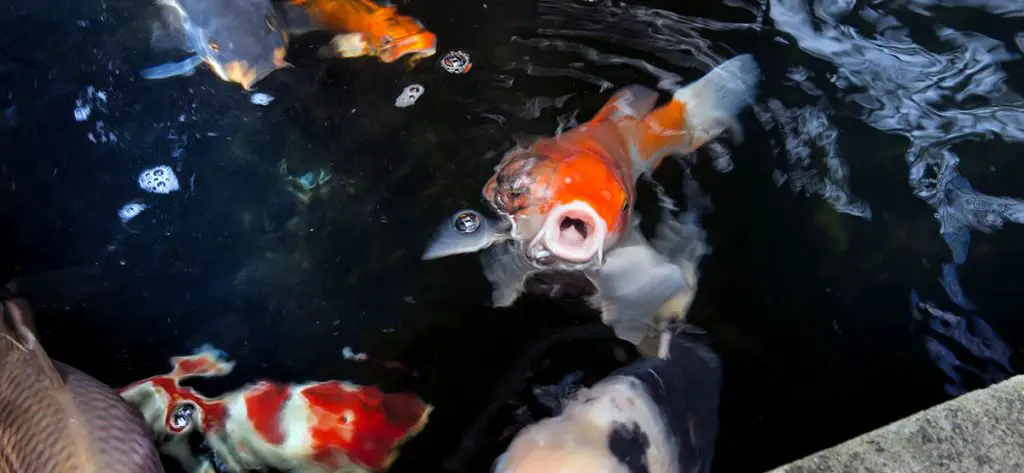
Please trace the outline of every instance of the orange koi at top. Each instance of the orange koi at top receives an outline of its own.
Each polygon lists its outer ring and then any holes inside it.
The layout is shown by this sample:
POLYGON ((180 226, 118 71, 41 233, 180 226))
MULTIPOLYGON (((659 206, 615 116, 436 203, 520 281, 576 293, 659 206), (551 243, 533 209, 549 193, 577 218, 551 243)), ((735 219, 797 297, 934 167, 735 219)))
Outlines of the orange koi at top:
POLYGON ((675 91, 671 101, 657 108, 657 92, 637 84, 619 89, 591 120, 556 136, 540 139, 527 147, 519 147, 506 153, 481 193, 499 219, 493 220, 469 209, 442 226, 426 250, 423 260, 488 249, 483 255, 484 273, 492 284, 494 306, 510 306, 524 290, 525 280, 536 273, 555 271, 583 272, 599 293, 589 302, 601 311, 603 320, 623 339, 639 345, 655 327, 663 335, 658 352, 664 352, 666 323, 682 320, 696 292, 698 261, 708 250, 692 213, 663 220, 653 245, 640 234, 634 213, 637 179, 652 173, 667 156, 688 154, 730 129, 735 140, 742 138, 737 115, 753 102, 761 74, 757 63, 751 55, 740 55, 718 66, 699 79, 675 91))
POLYGON ((435 54, 437 38, 432 32, 426 30, 423 24, 414 18, 399 14, 396 7, 379 5, 370 0, 292 0, 293 4, 303 7, 316 22, 330 29, 343 32, 334 37, 330 45, 331 53, 346 58, 368 56, 374 56, 384 63, 390 63, 410 54, 409 65, 413 66, 421 60, 435 54))

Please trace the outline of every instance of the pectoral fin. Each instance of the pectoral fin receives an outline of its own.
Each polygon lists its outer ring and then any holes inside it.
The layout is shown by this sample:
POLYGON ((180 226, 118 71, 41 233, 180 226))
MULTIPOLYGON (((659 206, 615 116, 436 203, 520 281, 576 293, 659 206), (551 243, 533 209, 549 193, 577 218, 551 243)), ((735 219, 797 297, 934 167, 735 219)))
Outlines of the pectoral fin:
POLYGON ((140 73, 143 78, 148 80, 161 79, 178 76, 187 76, 192 75, 197 67, 204 62, 202 58, 198 56, 192 56, 187 59, 177 62, 167 63, 145 69, 140 73))
POLYGON ((668 323, 681 321, 688 311, 696 292, 699 260, 710 250, 704 241, 704 231, 697 225, 695 211, 688 211, 678 218, 671 215, 666 208, 662 222, 658 226, 653 244, 646 241, 635 228, 622 245, 607 253, 605 263, 600 269, 587 274, 599 291, 590 302, 602 312, 602 320, 613 329, 619 337, 639 346, 647 336, 666 329, 668 323))
POLYGON ((497 242, 508 238, 507 225, 502 222, 493 220, 473 210, 464 210, 456 213, 442 224, 435 233, 422 257, 423 260, 430 260, 452 255, 477 252, 492 245, 497 242))
POLYGON ((692 295, 681 268, 654 250, 652 245, 645 243, 620 247, 608 253, 604 264, 600 269, 588 274, 598 291, 592 302, 602 313, 602 320, 614 329, 619 337, 638 346, 647 334, 657 329, 656 320, 662 306, 682 294, 692 295))

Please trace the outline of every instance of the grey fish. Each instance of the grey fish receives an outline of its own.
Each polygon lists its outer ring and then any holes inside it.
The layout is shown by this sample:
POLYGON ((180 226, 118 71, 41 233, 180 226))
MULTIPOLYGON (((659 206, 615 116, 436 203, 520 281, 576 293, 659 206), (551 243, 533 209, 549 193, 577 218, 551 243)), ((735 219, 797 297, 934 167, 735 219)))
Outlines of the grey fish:
POLYGON ((140 413, 120 398, 112 389, 81 371, 50 359, 34 334, 30 307, 23 298, 4 302, 0 314, 0 473, 160 473, 164 471, 150 433, 140 413))
POLYGON ((285 59, 290 34, 300 34, 320 28, 298 6, 272 4, 270 0, 156 0, 164 21, 155 26, 152 41, 153 50, 181 49, 194 54, 179 62, 166 63, 143 70, 140 75, 147 80, 192 75, 198 66, 205 63, 221 80, 237 83, 247 90, 277 69, 292 67, 285 59))

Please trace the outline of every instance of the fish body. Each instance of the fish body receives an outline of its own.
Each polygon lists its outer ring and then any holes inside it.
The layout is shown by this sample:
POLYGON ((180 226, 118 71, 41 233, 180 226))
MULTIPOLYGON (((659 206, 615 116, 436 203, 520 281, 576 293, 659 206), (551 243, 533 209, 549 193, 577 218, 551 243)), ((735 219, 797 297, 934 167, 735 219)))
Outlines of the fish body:
POLYGON ((155 50, 174 49, 183 50, 193 55, 179 62, 166 63, 143 70, 141 75, 148 80, 191 75, 200 64, 206 64, 221 80, 237 83, 247 90, 277 69, 292 67, 285 59, 289 40, 289 33, 301 33, 318 28, 313 21, 303 17, 301 10, 274 4, 269 0, 155 0, 164 20, 154 28, 152 43, 155 50))
POLYGON ((693 298, 696 282, 696 264, 708 250, 693 210, 677 218, 666 212, 654 242, 648 242, 639 232, 634 212, 636 182, 642 175, 650 175, 667 156, 688 154, 729 129, 737 141, 743 134, 736 117, 754 98, 760 74, 758 65, 751 55, 740 55, 720 65, 701 78, 676 91, 668 103, 656 108, 657 92, 635 84, 619 90, 590 121, 553 137, 543 138, 524 148, 507 152, 484 187, 483 196, 500 218, 479 226, 492 232, 482 236, 456 232, 450 224, 441 229, 423 256, 427 259, 479 250, 483 240, 489 248, 483 255, 484 272, 494 287, 493 301, 498 307, 512 304, 523 290, 524 281, 535 273, 552 270, 584 272, 599 292, 591 301, 601 309, 604 322, 612 326, 620 337, 639 345, 651 326, 661 325, 660 320, 681 319, 693 298))
POLYGON ((435 54, 437 39, 435 34, 427 30, 421 22, 411 17, 399 14, 396 7, 380 5, 370 0, 292 0, 293 4, 302 6, 313 18, 319 24, 325 25, 335 31, 342 31, 331 41, 330 54, 348 58, 352 57, 375 56, 383 63, 391 63, 410 54, 409 65, 413 66, 421 60, 435 54))
POLYGON ((223 376, 233 371, 234 363, 227 361, 223 353, 211 348, 201 350, 194 355, 171 358, 173 368, 170 373, 145 379, 122 388, 119 393, 132 404, 139 407, 151 428, 158 433, 162 451, 177 459, 189 473, 206 472, 215 461, 223 471, 238 472, 272 469, 302 473, 356 473, 385 471, 398 456, 398 447, 414 436, 425 426, 432 407, 411 393, 384 393, 372 386, 362 386, 340 381, 313 382, 298 384, 258 381, 217 397, 207 397, 180 383, 188 378, 223 376), (187 437, 191 432, 199 432, 214 454, 215 459, 199 458, 190 450, 187 437))
POLYGON ((4 302, 0 317, 0 473, 163 473, 157 451, 140 413, 125 402, 109 387, 80 371, 50 359, 36 338, 31 327, 30 310, 23 298, 4 302))
POLYGON ((492 473, 544 473, 557 471, 564 473, 606 472, 611 473, 707 473, 710 469, 718 427, 718 410, 722 375, 721 362, 711 350, 695 340, 677 335, 671 339, 668 356, 661 358, 645 358, 615 372, 590 388, 581 389, 564 401, 564 408, 558 416, 544 419, 521 430, 495 464, 492 473))

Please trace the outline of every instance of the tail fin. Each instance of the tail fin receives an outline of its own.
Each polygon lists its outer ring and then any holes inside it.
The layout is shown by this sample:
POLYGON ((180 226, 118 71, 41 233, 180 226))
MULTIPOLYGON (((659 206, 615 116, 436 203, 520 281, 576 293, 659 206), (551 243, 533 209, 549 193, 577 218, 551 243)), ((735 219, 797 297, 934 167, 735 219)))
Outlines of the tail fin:
POLYGON ((634 168, 646 172, 653 171, 666 155, 689 153, 729 129, 735 141, 742 141, 742 128, 737 120, 737 115, 747 106, 753 103, 760 78, 760 69, 752 55, 745 54, 733 58, 716 67, 701 78, 681 88, 674 93, 672 101, 647 115, 640 124, 633 149, 634 168))

